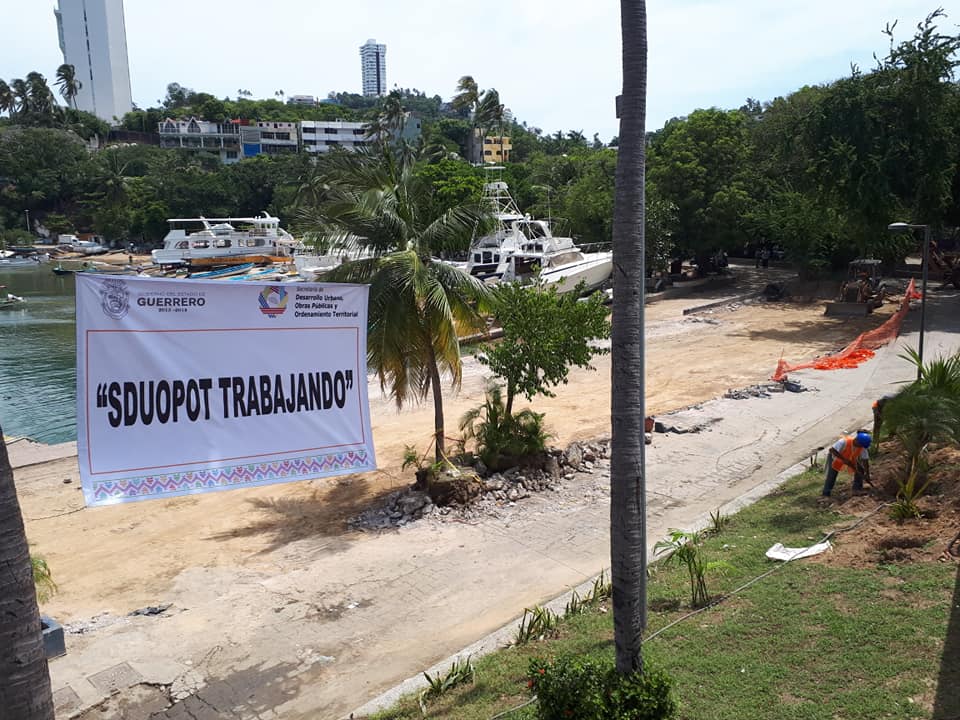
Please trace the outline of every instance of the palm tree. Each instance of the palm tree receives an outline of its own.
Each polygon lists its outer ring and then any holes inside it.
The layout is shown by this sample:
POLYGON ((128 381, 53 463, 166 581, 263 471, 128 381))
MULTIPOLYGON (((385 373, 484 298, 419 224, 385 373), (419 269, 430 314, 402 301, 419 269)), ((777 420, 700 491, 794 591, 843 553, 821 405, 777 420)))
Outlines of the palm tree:
POLYGON ((646 515, 644 422, 645 415, 643 330, 644 256, 645 103, 646 97, 647 48, 645 0, 621 0, 621 16, 623 91, 619 109, 620 125, 613 228, 614 288, 612 316, 611 481, 611 568, 616 666, 619 673, 628 674, 642 669, 641 639, 646 623, 646 515))
POLYGON ((22 79, 13 79, 11 83, 13 102, 10 110, 11 114, 25 112, 28 110, 29 98, 29 89, 27 83, 22 79))
POLYGON ((0 113, 5 112, 13 113, 15 105, 15 100, 13 92, 8 84, 4 81, 0 79, 0 113))
POLYGON ((26 81, 28 88, 28 103, 30 112, 41 116, 52 115, 55 111, 56 105, 53 94, 48 85, 45 77, 40 72, 29 72, 26 77, 26 81))
POLYGON ((4 570, 0 574, 0 706, 8 717, 54 720, 54 709, 48 667, 43 645, 42 633, 32 566, 11 467, 5 443, 0 442, 0 565, 4 570))
POLYGON ((64 64, 59 66, 56 72, 57 82, 61 95, 66 101, 69 106, 76 109, 76 97, 79 91, 82 87, 82 83, 76 77, 75 67, 71 64, 64 64))
POLYGON ((457 93, 452 99, 451 104, 453 108, 458 111, 467 111, 468 114, 473 112, 479 100, 479 90, 478 85, 472 76, 466 75, 460 78, 457 87, 457 93))
POLYGON ((399 140, 402 136, 406 120, 406 114, 403 107, 401 93, 394 89, 386 97, 376 118, 367 126, 366 138, 375 138, 381 141, 386 141, 390 136, 394 136, 399 140))
POLYGON ((362 152, 333 154, 327 158, 327 200, 317 207, 301 211, 304 224, 327 236, 338 235, 363 244, 374 257, 348 262, 325 276, 332 281, 369 283, 368 362, 378 374, 382 389, 401 406, 433 396, 435 455, 437 463, 445 458, 444 421, 441 375, 447 373, 456 389, 461 379, 460 335, 482 331, 490 291, 479 280, 432 257, 439 251, 466 247, 474 228, 487 222, 484 212, 475 206, 462 205, 436 212, 431 183, 416 174, 418 157, 407 147, 382 144, 362 152))
POLYGON ((450 103, 455 110, 464 110, 468 111, 472 125, 471 133, 468 140, 468 155, 470 161, 475 162, 482 160, 479 151, 482 146, 482 137, 486 129, 501 124, 504 116, 504 106, 500 103, 499 94, 494 88, 481 92, 476 82, 472 76, 462 76, 458 82, 457 93, 450 103))

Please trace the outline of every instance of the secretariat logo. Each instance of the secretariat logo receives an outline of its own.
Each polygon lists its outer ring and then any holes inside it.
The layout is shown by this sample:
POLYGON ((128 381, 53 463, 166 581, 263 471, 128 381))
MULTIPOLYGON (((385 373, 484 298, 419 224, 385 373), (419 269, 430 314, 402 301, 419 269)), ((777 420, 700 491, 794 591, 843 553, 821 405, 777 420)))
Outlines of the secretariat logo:
POLYGON ((261 312, 269 317, 273 317, 281 315, 287 310, 288 294, 287 290, 279 286, 270 286, 263 289, 259 296, 259 308, 261 312))
POLYGON ((127 283, 123 280, 115 279, 108 279, 103 281, 100 291, 101 303, 101 307, 104 313, 109 317, 116 320, 120 320, 127 315, 129 308, 129 291, 127 287, 127 283))

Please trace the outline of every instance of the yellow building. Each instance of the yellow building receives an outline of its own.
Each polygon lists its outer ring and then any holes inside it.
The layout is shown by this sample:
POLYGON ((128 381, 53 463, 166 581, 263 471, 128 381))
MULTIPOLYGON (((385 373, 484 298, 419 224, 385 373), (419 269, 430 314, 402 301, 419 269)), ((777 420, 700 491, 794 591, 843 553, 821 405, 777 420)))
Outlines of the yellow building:
POLYGON ((510 137, 506 136, 485 136, 482 148, 482 159, 484 163, 488 163, 497 164, 509 161, 512 147, 510 137))

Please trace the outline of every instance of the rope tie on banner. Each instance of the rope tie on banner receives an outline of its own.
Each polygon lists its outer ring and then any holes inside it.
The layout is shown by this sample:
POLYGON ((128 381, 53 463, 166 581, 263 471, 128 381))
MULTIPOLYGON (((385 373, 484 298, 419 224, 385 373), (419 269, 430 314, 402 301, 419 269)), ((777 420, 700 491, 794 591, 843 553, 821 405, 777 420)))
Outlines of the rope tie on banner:
POLYGON ((874 351, 888 344, 898 336, 903 321, 909 309, 911 300, 919 299, 923 296, 915 289, 915 281, 911 279, 898 310, 881 325, 873 330, 863 333, 841 350, 835 353, 823 356, 812 361, 791 365, 781 356, 771 380, 780 381, 786 379, 789 372, 805 369, 830 370, 855 368, 875 355, 874 351))

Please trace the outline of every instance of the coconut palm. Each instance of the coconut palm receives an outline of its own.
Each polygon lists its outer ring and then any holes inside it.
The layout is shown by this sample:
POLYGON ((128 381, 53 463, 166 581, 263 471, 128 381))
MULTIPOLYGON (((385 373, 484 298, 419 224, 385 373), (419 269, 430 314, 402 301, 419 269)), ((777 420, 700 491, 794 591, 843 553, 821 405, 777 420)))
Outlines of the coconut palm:
POLYGON ((0 113, 5 112, 13 113, 15 105, 15 100, 13 92, 9 85, 4 81, 0 79, 0 113))
POLYGON ((46 116, 54 114, 56 107, 54 96, 48 85, 45 77, 40 72, 29 72, 26 77, 26 81, 28 88, 28 106, 30 112, 39 116, 46 116))
POLYGON ((644 418, 644 352, 643 339, 645 116, 647 53, 645 0, 621 0, 622 63, 623 89, 619 114, 620 124, 613 227, 614 279, 611 336, 612 340, 611 459, 611 566, 616 670, 625 674, 642 669, 641 636, 646 623, 646 524, 644 418))
POLYGON ((11 81, 10 87, 11 87, 13 102, 10 110, 11 114, 24 112, 28 110, 29 98, 30 93, 27 83, 22 79, 18 78, 11 81))
POLYGON ((61 95, 66 101, 69 106, 76 109, 76 97, 79 91, 82 87, 82 84, 76 76, 75 67, 71 64, 64 64, 59 66, 56 72, 57 82, 61 95))
POLYGON ((49 672, 45 655, 32 565, 12 472, 5 444, 0 441, 0 567, 5 568, 0 574, 0 707, 5 712, 4 717, 54 720, 54 709, 49 672))
POLYGON ((466 75, 460 78, 457 87, 457 94, 451 99, 451 106, 458 111, 467 111, 469 114, 473 112, 479 100, 479 90, 478 85, 472 76, 466 75))
POLYGON ((482 138, 487 129, 501 124, 504 116, 504 107, 500 102, 499 93, 493 88, 481 92, 476 82, 472 76, 462 76, 458 82, 457 93, 452 99, 451 104, 454 109, 461 111, 466 110, 469 114, 472 125, 472 129, 468 141, 468 156, 471 161, 476 162, 481 161, 479 151, 482 146, 482 138))
POLYGON ((399 91, 395 90, 389 93, 384 100, 377 117, 367 126, 366 138, 376 138, 383 141, 392 136, 401 138, 405 125, 406 115, 402 102, 402 97, 399 91))
POLYGON ((378 373, 382 388, 399 406, 433 396, 435 456, 439 463, 445 456, 442 374, 446 373, 456 389, 462 377, 459 337, 485 328, 483 314, 490 294, 482 282, 458 269, 434 259, 434 252, 466 247, 476 224, 486 224, 485 212, 474 206, 461 205, 437 212, 431 183, 416 175, 417 157, 409 148, 380 145, 359 153, 336 153, 327 158, 327 200, 317 207, 301 211, 304 225, 329 236, 339 235, 365 245, 373 256, 342 265, 328 274, 326 280, 369 283, 368 364, 378 373))

